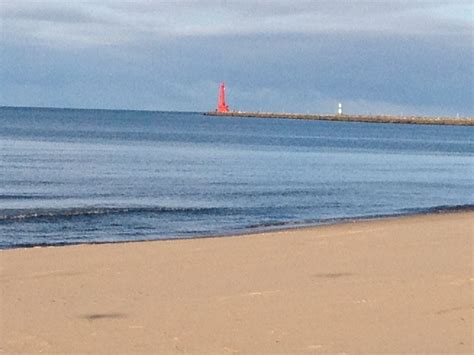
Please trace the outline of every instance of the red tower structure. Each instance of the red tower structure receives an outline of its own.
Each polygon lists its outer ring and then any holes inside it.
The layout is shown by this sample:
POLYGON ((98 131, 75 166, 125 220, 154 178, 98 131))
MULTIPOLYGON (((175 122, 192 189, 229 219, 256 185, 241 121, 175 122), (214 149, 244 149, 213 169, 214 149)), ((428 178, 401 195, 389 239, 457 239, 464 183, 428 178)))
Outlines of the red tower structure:
POLYGON ((225 98, 225 86, 222 82, 219 88, 219 94, 218 99, 217 112, 229 112, 229 107, 230 106, 226 105, 225 98))

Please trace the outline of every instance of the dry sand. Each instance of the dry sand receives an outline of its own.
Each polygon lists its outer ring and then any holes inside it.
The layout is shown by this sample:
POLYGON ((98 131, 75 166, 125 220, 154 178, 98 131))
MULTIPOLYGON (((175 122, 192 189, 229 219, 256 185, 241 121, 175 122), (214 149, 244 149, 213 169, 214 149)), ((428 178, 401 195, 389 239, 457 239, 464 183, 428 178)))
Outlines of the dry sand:
POLYGON ((474 212, 452 214, 418 216, 225 238, 6 250, 0 252, 1 320, 0 351, 7 353, 27 352, 60 353, 176 353, 269 353, 326 352, 372 353, 377 352, 470 353, 473 349, 473 271, 472 267, 474 212))

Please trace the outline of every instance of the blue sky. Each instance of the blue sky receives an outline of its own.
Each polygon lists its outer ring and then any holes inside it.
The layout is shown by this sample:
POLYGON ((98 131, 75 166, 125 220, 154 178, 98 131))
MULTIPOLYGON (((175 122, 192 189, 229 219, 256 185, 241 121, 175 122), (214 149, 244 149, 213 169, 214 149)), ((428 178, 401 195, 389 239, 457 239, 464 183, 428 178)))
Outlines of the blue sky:
POLYGON ((203 111, 215 109, 218 85, 223 80, 226 84, 229 103, 232 109, 244 110, 333 113, 339 100, 348 113, 451 115, 474 116, 473 70, 474 6, 471 1, 416 1, 412 0, 378 1, 230 1, 22 1, 0 0, 1 34, 1 68, 0 105, 164 110, 203 111))

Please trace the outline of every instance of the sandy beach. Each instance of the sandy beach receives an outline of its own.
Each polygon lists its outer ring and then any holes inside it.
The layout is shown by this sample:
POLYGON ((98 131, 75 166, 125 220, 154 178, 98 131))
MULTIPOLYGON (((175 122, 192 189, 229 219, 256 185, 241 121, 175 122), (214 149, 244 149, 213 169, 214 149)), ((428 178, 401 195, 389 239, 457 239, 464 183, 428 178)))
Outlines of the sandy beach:
POLYGON ((184 240, 4 250, 0 251, 1 319, 0 352, 9 353, 330 353, 336 352, 355 353, 470 353, 473 349, 473 264, 474 212, 462 212, 386 219, 233 237, 184 240))

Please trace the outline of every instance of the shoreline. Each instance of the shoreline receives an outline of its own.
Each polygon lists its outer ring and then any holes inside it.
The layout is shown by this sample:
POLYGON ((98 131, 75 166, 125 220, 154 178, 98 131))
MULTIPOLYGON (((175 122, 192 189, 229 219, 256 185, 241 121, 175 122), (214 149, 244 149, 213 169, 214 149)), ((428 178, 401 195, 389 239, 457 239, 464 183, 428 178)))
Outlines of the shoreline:
POLYGON ((21 245, 9 247, 0 247, 0 253, 5 250, 20 249, 43 248, 52 248, 82 245, 123 244, 132 243, 154 242, 180 240, 208 239, 217 238, 233 238, 250 235, 278 232, 303 230, 326 226, 342 225, 369 221, 387 220, 414 216, 421 216, 433 214, 446 214, 457 213, 474 212, 474 204, 465 204, 463 205, 457 205, 449 206, 445 205, 423 208, 415 208, 410 211, 391 214, 381 214, 365 216, 330 218, 323 220, 311 220, 307 221, 283 222, 262 226, 254 226, 237 230, 230 231, 227 233, 206 234, 186 237, 187 236, 142 239, 130 240, 106 241, 76 242, 78 243, 61 243, 21 245))
POLYGON ((474 211, 418 215, 255 234, 237 238, 210 238, 92 245, 87 244, 64 247, 9 249, 0 253, 0 285, 1 295, 0 350, 8 353, 25 352, 136 353, 140 352, 169 353, 269 353, 331 353, 335 352, 370 353, 469 353, 472 349, 472 327, 474 304, 472 296, 474 239, 474 211))

